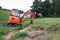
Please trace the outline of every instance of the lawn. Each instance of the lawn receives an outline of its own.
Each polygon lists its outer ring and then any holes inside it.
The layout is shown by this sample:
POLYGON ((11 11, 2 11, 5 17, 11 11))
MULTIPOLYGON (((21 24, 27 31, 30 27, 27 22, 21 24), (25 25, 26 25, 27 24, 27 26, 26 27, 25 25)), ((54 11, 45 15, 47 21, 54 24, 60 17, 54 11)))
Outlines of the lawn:
MULTIPOLYGON (((9 23, 7 21, 9 14, 9 13, 5 11, 1 11, 0 9, 0 40, 2 40, 2 37, 7 33, 12 30, 13 32, 12 28, 15 28, 17 33, 18 30, 20 30, 28 26, 33 26, 29 24, 30 21, 29 20, 25 21, 24 22, 22 27, 19 26, 15 27, 11 27, 3 26, 4 23, 9 23)), ((51 27, 51 25, 59 25, 60 27, 60 18, 38 18, 34 19, 34 24, 32 25, 40 25, 45 29, 49 27, 51 27)), ((58 31, 57 31, 54 33, 48 36, 47 40, 60 40, 60 30, 58 31)))
POLYGON ((34 19, 34 24, 37 24, 43 26, 45 28, 50 27, 52 25, 60 25, 60 18, 37 18, 39 19, 34 19))

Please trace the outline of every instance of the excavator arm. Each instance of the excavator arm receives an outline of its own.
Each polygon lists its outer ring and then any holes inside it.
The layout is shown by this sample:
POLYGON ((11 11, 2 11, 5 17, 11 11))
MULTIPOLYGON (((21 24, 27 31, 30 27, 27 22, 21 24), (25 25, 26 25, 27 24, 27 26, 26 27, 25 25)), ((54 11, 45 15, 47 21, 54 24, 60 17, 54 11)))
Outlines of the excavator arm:
POLYGON ((33 19, 35 18, 36 12, 25 12, 21 19, 20 18, 21 21, 20 22, 21 26, 25 18, 29 15, 30 15, 30 24, 33 24, 33 19))
POLYGON ((30 24, 33 24, 33 19, 35 18, 36 14, 36 12, 32 12, 30 19, 31 19, 30 22, 30 24))

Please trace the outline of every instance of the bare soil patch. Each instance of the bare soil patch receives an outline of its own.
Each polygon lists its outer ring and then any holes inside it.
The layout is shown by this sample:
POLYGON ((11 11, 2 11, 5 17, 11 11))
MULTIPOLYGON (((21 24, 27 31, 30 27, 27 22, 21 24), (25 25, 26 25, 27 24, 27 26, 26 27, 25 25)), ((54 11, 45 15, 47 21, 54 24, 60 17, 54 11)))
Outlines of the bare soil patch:
MULTIPOLYGON (((46 30, 39 25, 35 25, 31 27, 27 27, 21 30, 18 31, 21 32, 27 32, 28 34, 28 36, 23 38, 19 38, 16 40, 45 40, 48 36, 49 34, 55 31, 56 31, 60 30, 60 26, 56 25, 54 25, 50 27, 46 28, 48 29, 46 30)), ((14 34, 14 32, 10 32, 8 33, 4 36, 4 40, 9 40, 14 34)), ((18 33, 17 31, 16 33, 18 33)))
MULTIPOLYGON (((36 25, 32 26, 33 27, 23 29, 24 31, 28 30, 28 36, 24 38, 20 38, 16 40, 45 40, 48 36, 50 34, 55 31, 56 31, 60 30, 60 26, 56 25, 52 25, 52 26, 47 28, 47 30, 46 30, 40 26, 38 25, 36 25)), ((22 30, 21 32, 23 32, 22 30)))
POLYGON ((8 40, 13 36, 14 32, 10 32, 8 33, 4 36, 4 40, 8 40))

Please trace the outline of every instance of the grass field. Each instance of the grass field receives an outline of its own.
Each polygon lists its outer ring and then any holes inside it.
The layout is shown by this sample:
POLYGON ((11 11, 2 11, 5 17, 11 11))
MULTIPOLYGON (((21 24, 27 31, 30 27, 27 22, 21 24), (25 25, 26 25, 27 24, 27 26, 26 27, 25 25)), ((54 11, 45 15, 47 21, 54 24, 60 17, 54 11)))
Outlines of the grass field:
MULTIPOLYGON (((16 30, 17 31, 22 29, 20 28, 28 27, 26 26, 31 26, 29 23, 29 21, 26 21, 24 22, 22 27, 19 26, 15 27, 11 27, 3 26, 4 23, 9 23, 7 21, 9 14, 9 13, 5 11, 1 11, 0 9, 0 40, 2 40, 2 37, 7 33, 10 31, 11 31, 12 28, 15 28, 16 30), (19 30, 17 30, 17 29, 18 29, 19 30)), ((52 25, 59 25, 60 27, 60 18, 37 18, 35 19, 34 20, 34 24, 32 25, 40 25, 45 29, 51 26, 52 25)), ((48 36, 47 40, 60 40, 60 30, 58 31, 57 31, 52 34, 48 36)))
POLYGON ((50 27, 52 25, 60 25, 60 18, 37 18, 39 19, 34 19, 34 24, 37 24, 43 26, 45 28, 50 27))

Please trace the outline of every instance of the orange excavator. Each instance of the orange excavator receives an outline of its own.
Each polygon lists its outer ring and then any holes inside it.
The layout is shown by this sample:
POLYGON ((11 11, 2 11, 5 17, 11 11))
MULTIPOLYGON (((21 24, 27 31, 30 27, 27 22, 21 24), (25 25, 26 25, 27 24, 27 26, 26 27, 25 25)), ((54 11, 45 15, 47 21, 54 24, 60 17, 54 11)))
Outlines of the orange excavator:
POLYGON ((15 9, 11 9, 13 10, 10 10, 9 14, 10 13, 8 20, 8 24, 6 25, 18 25, 22 26, 24 20, 29 14, 30 16, 30 24, 33 24, 33 20, 36 14, 36 12, 28 12, 30 11, 24 12, 24 13, 19 10, 15 9))

